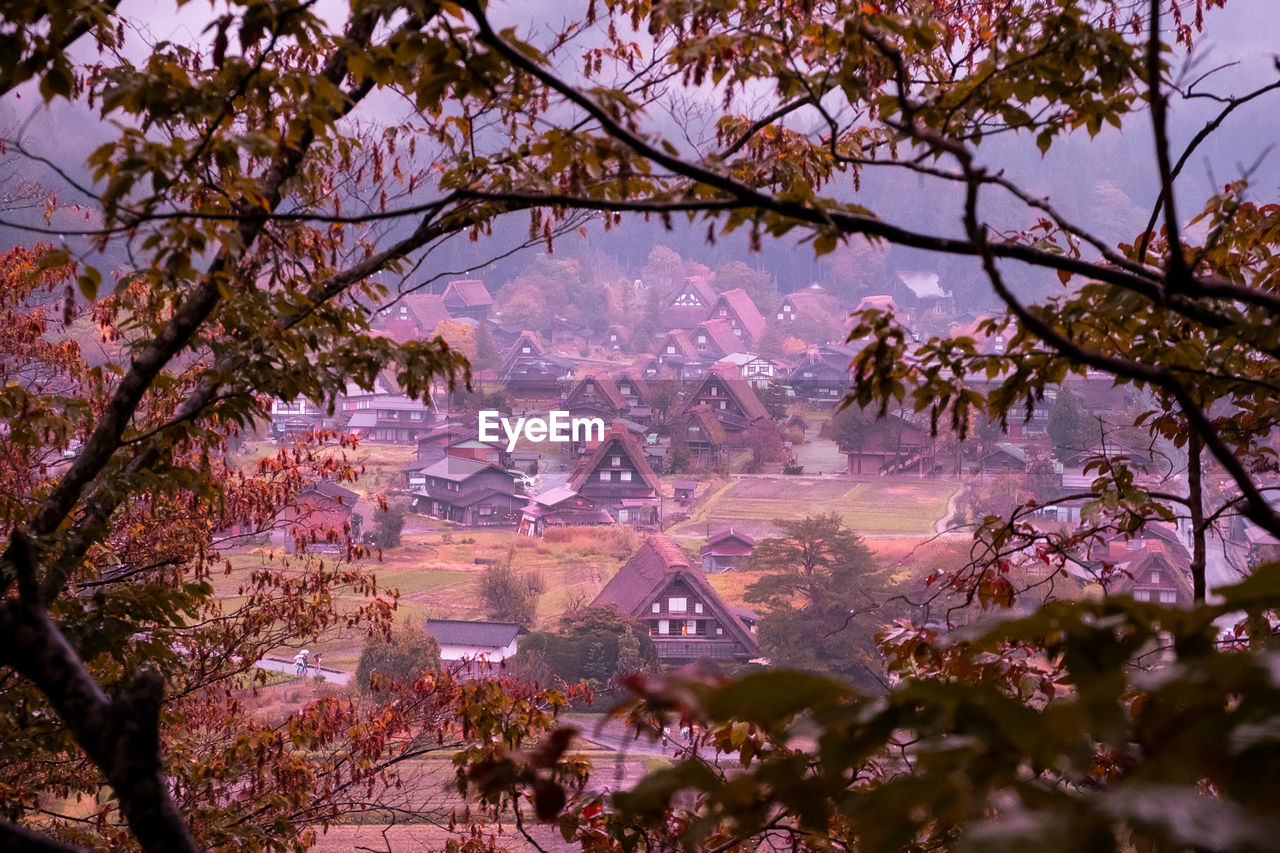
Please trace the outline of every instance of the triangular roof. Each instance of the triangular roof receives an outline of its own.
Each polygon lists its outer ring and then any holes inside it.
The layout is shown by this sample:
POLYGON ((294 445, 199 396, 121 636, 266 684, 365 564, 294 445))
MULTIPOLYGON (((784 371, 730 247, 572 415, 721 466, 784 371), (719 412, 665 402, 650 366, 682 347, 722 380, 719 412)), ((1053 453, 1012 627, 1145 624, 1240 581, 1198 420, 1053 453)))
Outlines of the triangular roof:
POLYGON ((707 319, 716 319, 720 307, 725 307, 736 317, 750 339, 755 340, 764 332, 766 321, 747 292, 741 288, 735 288, 721 293, 707 315, 707 319))
POLYGON ((702 275, 695 275, 687 277, 672 288, 666 300, 666 305, 673 306, 680 294, 686 291, 691 291, 697 295, 705 305, 710 305, 716 301, 717 294, 708 276, 702 275))
POLYGON ((444 304, 443 297, 439 295, 420 293, 414 293, 403 296, 401 300, 406 306, 424 333, 434 330, 440 323, 451 319, 451 315, 444 304))
POLYGON ((482 280, 466 279, 450 281, 442 296, 444 302, 455 301, 467 307, 480 307, 493 304, 493 299, 482 280))
POLYGON ((682 329, 671 329, 660 346, 660 359, 669 355, 666 350, 668 346, 673 346, 677 349, 674 354, 687 359, 696 360, 700 355, 686 332, 682 329))
POLYGON ((651 535, 603 588, 590 606, 616 605, 623 612, 638 616, 649 613, 649 605, 677 578, 698 593, 710 610, 710 614, 724 629, 727 636, 743 644, 748 651, 756 653, 759 648, 756 638, 730 609, 711 586, 702 571, 694 568, 680 546, 668 535, 659 533, 651 535))
POLYGON ((615 410, 620 412, 628 408, 628 402, 619 390, 617 385, 611 377, 598 377, 593 374, 588 374, 581 379, 566 396, 564 404, 565 408, 569 408, 581 399, 587 397, 593 389, 596 396, 615 410))
POLYGON ((627 457, 631 465, 640 476, 643 482, 657 494, 660 488, 659 478, 646 457, 640 444, 624 425, 615 423, 597 447, 580 461, 569 479, 569 487, 579 490, 608 454, 621 454, 627 457))
POLYGON ((690 335, 691 342, 700 355, 706 351, 710 351, 716 358, 746 349, 746 344, 734 334, 732 326, 727 319, 713 319, 704 321, 698 324, 690 335), (699 345, 698 340, 700 336, 705 336, 709 345, 706 350, 698 349, 699 345))
POLYGON ((837 307, 836 300, 823 288, 815 283, 807 288, 783 295, 779 300, 776 313, 782 313, 782 306, 790 302, 796 313, 803 312, 821 315, 835 313, 837 307))
POLYGON ((733 400, 749 421, 769 418, 768 412, 750 384, 744 379, 740 378, 730 366, 713 365, 688 397, 689 400, 697 400, 709 383, 716 381, 726 389, 728 397, 733 400))
POLYGON ((686 425, 691 421, 696 421, 700 427, 702 434, 710 444, 717 446, 723 445, 728 440, 724 427, 716 417, 710 406, 705 404, 689 408, 686 413, 687 417, 686 425))
POLYGON ((731 539, 735 539, 749 545, 755 545, 754 538, 744 533, 738 532, 732 527, 709 536, 708 545, 714 545, 731 539))

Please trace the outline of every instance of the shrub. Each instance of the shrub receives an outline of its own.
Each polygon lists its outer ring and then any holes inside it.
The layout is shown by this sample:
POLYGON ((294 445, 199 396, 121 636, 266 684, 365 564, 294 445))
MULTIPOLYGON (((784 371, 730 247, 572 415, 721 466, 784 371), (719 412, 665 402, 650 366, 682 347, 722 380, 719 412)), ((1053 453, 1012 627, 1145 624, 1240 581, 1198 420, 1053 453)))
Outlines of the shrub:
POLYGON ((376 635, 367 642, 360 656, 355 676, 358 688, 363 693, 379 694, 387 691, 386 679, 401 683, 412 683, 426 671, 439 669, 441 663, 440 648, 437 640, 420 627, 406 625, 392 632, 390 637, 376 635), (380 677, 373 683, 375 675, 380 677))

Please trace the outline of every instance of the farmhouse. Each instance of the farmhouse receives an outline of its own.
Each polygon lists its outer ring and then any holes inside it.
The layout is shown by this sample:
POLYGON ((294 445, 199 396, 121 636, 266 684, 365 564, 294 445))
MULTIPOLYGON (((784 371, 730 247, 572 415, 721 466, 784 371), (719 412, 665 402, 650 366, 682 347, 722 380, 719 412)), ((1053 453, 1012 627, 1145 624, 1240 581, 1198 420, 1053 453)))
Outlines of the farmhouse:
POLYGON ((421 470, 420 475, 425 482, 413 490, 415 511, 469 526, 516 526, 525 498, 515 496, 514 475, 488 462, 469 458, 447 457, 421 470))
POLYGON ((452 318, 444 303, 442 296, 434 294, 412 293, 401 297, 379 311, 375 320, 375 327, 399 342, 427 338, 439 324, 452 318))
POLYGON ((921 426, 902 414, 891 412, 885 417, 872 422, 859 444, 855 446, 841 446, 840 450, 847 455, 847 473, 852 476, 905 472, 913 470, 921 475, 932 472, 934 465, 934 441, 927 426, 921 426))
POLYGON ((690 394, 684 408, 686 412, 700 406, 708 406, 730 436, 740 434, 755 422, 768 420, 768 413, 753 389, 745 380, 734 378, 730 370, 718 367, 710 371, 690 394))
POLYGON ((728 607, 673 539, 664 534, 653 534, 619 570, 593 602, 592 606, 617 605, 619 609, 645 622, 662 662, 676 664, 702 659, 745 662, 759 656, 758 640, 741 618, 728 607))
POLYGON ((591 453, 580 460, 569 480, 568 486, 592 501, 597 506, 606 508, 617 521, 642 526, 656 526, 659 520, 659 497, 660 481, 643 452, 640 444, 623 423, 615 423, 605 438, 591 453))
POLYGON ((664 301, 661 310, 661 320, 666 328, 691 328, 706 316, 717 299, 716 292, 707 275, 695 275, 687 278, 672 289, 664 301))
POLYGON ((298 551, 300 542, 307 550, 337 550, 348 536, 358 537, 358 525, 353 518, 354 507, 359 497, 357 493, 332 482, 317 481, 303 488, 292 503, 279 514, 284 526, 284 545, 287 553, 298 551))
POLYGON ((482 322, 486 320, 493 300, 482 280, 465 279, 450 281, 442 296, 442 302, 445 308, 454 318, 466 317, 482 322))
POLYGON ((733 333, 741 342, 737 347, 737 351, 748 351, 765 331, 766 321, 747 292, 739 287, 721 293, 706 316, 706 320, 721 319, 728 323, 733 333))
POLYGON ((527 632, 519 624, 503 622, 446 620, 427 620, 424 630, 438 641, 440 648, 442 665, 450 669, 464 669, 469 673, 480 674, 493 665, 500 664, 516 654, 518 637, 527 632))
POLYGON ((528 536, 542 536, 547 527, 578 525, 590 526, 612 524, 614 520, 607 510, 596 505, 594 501, 579 494, 568 486, 560 486, 533 496, 523 509, 518 532, 528 536))
POLYGON ((703 571, 710 574, 728 571, 735 571, 743 568, 753 553, 755 539, 730 527, 711 536, 706 544, 700 549, 703 571))

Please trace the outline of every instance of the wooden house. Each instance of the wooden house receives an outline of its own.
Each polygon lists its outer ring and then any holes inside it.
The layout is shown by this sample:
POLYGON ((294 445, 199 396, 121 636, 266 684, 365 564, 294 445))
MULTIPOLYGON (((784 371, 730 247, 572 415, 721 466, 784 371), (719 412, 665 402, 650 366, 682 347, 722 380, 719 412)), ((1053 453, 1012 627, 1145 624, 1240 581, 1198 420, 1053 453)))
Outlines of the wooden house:
POLYGON ((535 332, 524 331, 509 350, 498 372, 498 377, 508 392, 516 397, 557 398, 573 380, 573 360, 550 352, 549 348, 535 332))
POLYGON ((271 409, 271 434, 273 439, 280 442, 291 441, 298 436, 325 428, 328 422, 326 412, 319 406, 304 398, 298 398, 292 401, 273 399, 271 409))
POLYGON ((682 411, 687 412, 699 406, 708 406, 730 437, 739 435, 754 423, 769 420, 769 415, 753 388, 744 380, 734 377, 730 371, 717 368, 709 371, 688 396, 682 411))
POLYGON ((927 425, 922 425, 899 413, 891 412, 884 418, 873 421, 858 446, 841 446, 841 451, 847 455, 847 473, 852 476, 894 473, 912 471, 921 475, 932 472, 935 464, 934 451, 934 440, 927 425))
POLYGON ((728 436, 723 425, 717 418, 710 406, 704 404, 683 410, 673 428, 673 436, 681 440, 686 444, 693 459, 704 464, 719 459, 721 453, 728 444, 728 436))
POLYGON ((786 335, 797 322, 803 318, 833 316, 838 312, 837 300, 822 287, 815 283, 805 289, 784 295, 780 299, 774 311, 774 318, 780 330, 786 335))
POLYGON ((660 481, 644 453, 640 443, 624 424, 615 423, 603 440, 589 455, 582 457, 569 479, 569 487, 589 499, 597 506, 606 508, 617 521, 644 527, 656 526, 659 521, 660 499, 660 481))
POLYGON ((341 551, 347 538, 355 539, 359 533, 353 509, 359 497, 356 492, 332 482, 316 481, 302 488, 291 503, 278 514, 284 530, 284 544, 286 552, 293 553, 300 550, 299 546, 308 551, 341 551))
POLYGON ((708 574, 729 571, 736 571, 744 568, 753 553, 755 541, 753 537, 737 531, 730 527, 711 536, 706 544, 700 550, 703 571, 708 574))
POLYGON ((670 664, 686 663, 701 659, 744 662, 759 656, 759 642, 742 617, 729 608, 673 539, 663 534, 653 534, 618 571, 593 602, 592 606, 614 605, 646 624, 661 661, 670 664))
POLYGON ((516 528, 526 498, 516 495, 514 475, 502 468, 480 460, 456 457, 447 457, 421 470, 424 484, 414 489, 414 508, 417 512, 468 526, 498 526, 516 528))
POLYGON ((439 324, 452 318, 441 295, 424 293, 410 293, 402 296, 378 311, 374 323, 374 328, 382 331, 399 342, 424 339, 430 336, 439 324))
POLYGON ((662 303, 660 317, 663 327, 671 329, 678 328, 689 329, 706 317, 718 297, 708 275, 694 275, 686 278, 671 289, 662 303))
POLYGON ((485 321, 493 304, 493 299, 482 281, 472 279, 450 280, 442 296, 443 305, 453 318, 468 317, 480 322, 485 321))
POLYGON ((749 352, 766 328, 765 319, 747 292, 739 287, 724 292, 719 295, 704 319, 709 320, 718 319, 726 321, 729 325, 733 334, 739 341, 736 351, 745 351, 749 352))
POLYGON ((741 339, 734 335, 733 329, 726 319, 703 320, 688 335, 700 361, 710 363, 735 353, 744 351, 746 348, 741 339))
POLYGON ((596 505, 594 501, 565 486, 554 488, 533 496, 523 510, 518 532, 528 536, 542 536, 547 527, 568 526, 592 526, 614 524, 614 519, 607 510, 596 505))

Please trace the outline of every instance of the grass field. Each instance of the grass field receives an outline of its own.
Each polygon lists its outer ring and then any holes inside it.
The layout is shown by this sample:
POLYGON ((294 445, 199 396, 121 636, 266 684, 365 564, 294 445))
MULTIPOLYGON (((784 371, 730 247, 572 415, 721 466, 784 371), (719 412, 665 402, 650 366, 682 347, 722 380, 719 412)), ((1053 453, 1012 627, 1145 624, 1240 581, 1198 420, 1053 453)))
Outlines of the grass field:
POLYGON ((932 532, 936 522, 945 515, 947 503, 957 487, 953 481, 922 480, 915 478, 888 478, 871 482, 854 483, 848 480, 795 477, 743 479, 726 485, 712 494, 696 508, 691 518, 672 528, 671 533, 677 536, 696 537, 731 526, 757 538, 776 535, 778 529, 770 522, 775 519, 796 520, 820 512, 838 512, 853 530, 863 535, 924 535, 932 532))

